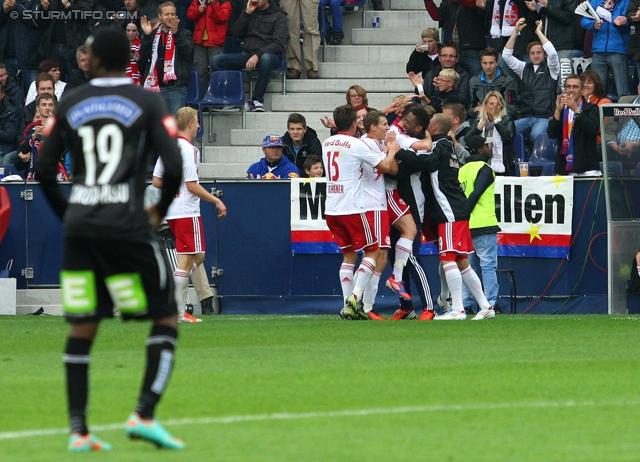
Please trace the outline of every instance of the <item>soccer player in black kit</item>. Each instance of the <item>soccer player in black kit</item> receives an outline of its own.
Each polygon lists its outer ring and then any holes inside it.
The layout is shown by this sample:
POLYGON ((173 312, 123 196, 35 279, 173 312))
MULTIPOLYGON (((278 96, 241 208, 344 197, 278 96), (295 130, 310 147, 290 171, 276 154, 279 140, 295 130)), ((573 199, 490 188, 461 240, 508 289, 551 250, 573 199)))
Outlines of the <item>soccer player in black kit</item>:
POLYGON ((89 353, 101 319, 112 317, 114 310, 119 310, 124 319, 152 319, 153 325, 146 343, 147 355, 146 369, 138 405, 126 423, 126 432, 132 438, 147 440, 163 448, 183 449, 184 443, 170 435, 154 417, 154 410, 164 391, 171 374, 177 342, 177 311, 171 274, 168 264, 153 236, 152 223, 158 226, 181 183, 182 161, 176 142, 177 127, 161 96, 134 86, 124 73, 130 57, 129 43, 123 31, 103 28, 87 39, 92 81, 66 94, 45 128, 45 140, 37 168, 38 179, 53 210, 64 222, 64 243, 61 279, 63 305, 66 317, 71 326, 64 355, 71 432, 68 449, 73 452, 109 450, 111 446, 89 432, 86 421, 88 394, 89 353), (146 170, 152 153, 160 154, 166 168, 161 200, 146 212, 143 206, 146 170), (75 168, 70 198, 66 198, 56 180, 57 165, 61 154, 71 151, 75 168))

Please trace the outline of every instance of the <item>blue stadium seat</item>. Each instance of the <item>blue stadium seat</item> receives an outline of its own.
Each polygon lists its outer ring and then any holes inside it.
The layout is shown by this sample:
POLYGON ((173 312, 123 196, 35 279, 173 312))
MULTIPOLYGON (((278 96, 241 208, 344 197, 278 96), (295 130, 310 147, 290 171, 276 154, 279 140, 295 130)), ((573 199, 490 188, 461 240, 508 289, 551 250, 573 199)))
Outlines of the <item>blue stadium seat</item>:
POLYGON ((187 105, 191 105, 197 103, 201 98, 200 91, 199 78, 197 72, 194 70, 191 71, 191 77, 187 89, 187 105))
MULTIPOLYGON (((282 94, 286 96, 286 86, 287 64, 286 58, 287 46, 282 51, 282 56, 280 65, 277 68, 273 69, 273 72, 282 72, 282 83, 283 87, 282 94)), ((243 72, 245 72, 249 75, 250 79, 250 100, 254 99, 253 98, 253 74, 256 70, 243 69, 243 72)))
POLYGON ((533 146, 531 156, 529 160, 532 167, 537 168, 542 168, 546 163, 555 162, 555 157, 557 144, 557 140, 550 139, 546 133, 542 133, 537 136, 533 146))
MULTIPOLYGON (((615 175, 619 177, 623 176, 623 166, 621 162, 619 162, 609 161, 608 163, 607 161, 608 173, 611 175, 615 175)), ((600 170, 604 174, 603 166, 603 162, 599 162, 600 170)))
POLYGON ((552 163, 548 162, 543 165, 541 173, 541 176, 554 176, 554 169, 555 163, 552 163))
POLYGON ((525 142, 524 137, 521 133, 517 133, 515 138, 514 141, 514 147, 517 158, 520 162, 524 161, 526 153, 525 148, 525 142))

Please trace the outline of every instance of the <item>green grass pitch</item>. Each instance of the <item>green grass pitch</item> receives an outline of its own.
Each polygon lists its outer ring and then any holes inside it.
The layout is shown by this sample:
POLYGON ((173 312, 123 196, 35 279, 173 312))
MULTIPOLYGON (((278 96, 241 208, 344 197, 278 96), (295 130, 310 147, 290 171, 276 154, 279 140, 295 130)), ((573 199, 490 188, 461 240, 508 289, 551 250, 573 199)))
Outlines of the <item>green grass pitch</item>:
POLYGON ((179 347, 173 377, 156 414, 172 434, 185 440, 186 451, 160 451, 148 443, 127 440, 123 430, 124 421, 135 405, 143 371, 145 338, 151 326, 147 323, 104 322, 92 352, 89 422, 96 434, 113 445, 111 453, 67 454, 67 425, 62 356, 67 327, 62 317, 0 317, 0 462, 66 461, 256 461, 416 461, 603 462, 640 460, 640 316, 516 316, 502 315, 494 320, 475 322, 343 322, 336 316, 209 316, 199 325, 180 325, 179 347))

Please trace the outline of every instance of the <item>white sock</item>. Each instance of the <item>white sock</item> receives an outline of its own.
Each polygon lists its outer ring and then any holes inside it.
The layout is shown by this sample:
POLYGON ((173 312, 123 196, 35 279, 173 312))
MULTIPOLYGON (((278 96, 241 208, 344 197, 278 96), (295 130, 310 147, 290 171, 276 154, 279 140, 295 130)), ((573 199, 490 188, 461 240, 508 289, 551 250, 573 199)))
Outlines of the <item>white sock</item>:
POLYGON ((354 290, 353 288, 352 294, 359 300, 361 299, 365 288, 368 284, 369 280, 373 274, 376 264, 375 260, 371 258, 367 257, 362 259, 362 261, 355 275, 354 290))
POLYGON ((364 309, 366 313, 370 312, 373 308, 378 290, 381 273, 376 271, 374 271, 367 285, 362 298, 364 309))
POLYGON ((461 277, 463 282, 478 304, 481 310, 492 308, 485 296, 482 289, 482 285, 480 280, 475 272, 471 266, 462 271, 461 272, 461 277))
POLYGON ((457 265, 455 262, 447 262, 442 265, 447 283, 448 283, 449 290, 452 300, 452 309, 456 311, 463 311, 464 309, 462 295, 462 277, 457 265))
POLYGON ((343 298, 345 302, 348 297, 352 294, 354 285, 354 273, 355 265, 343 263, 340 268, 340 272, 339 273, 341 286, 343 294, 343 298))
POLYGON ((408 259, 412 252, 412 243, 409 239, 403 238, 399 238, 396 244, 395 249, 395 259, 393 267, 393 276, 396 281, 402 280, 402 274, 403 270, 406 265, 408 259))
POLYGON ((188 289, 189 277, 189 272, 176 268, 174 273, 175 293, 175 297, 179 312, 179 316, 180 318, 184 317, 188 289))
POLYGON ((440 297, 441 301, 445 301, 449 298, 449 294, 450 294, 449 288, 443 267, 443 263, 440 263, 439 268, 439 273, 441 285, 440 297))

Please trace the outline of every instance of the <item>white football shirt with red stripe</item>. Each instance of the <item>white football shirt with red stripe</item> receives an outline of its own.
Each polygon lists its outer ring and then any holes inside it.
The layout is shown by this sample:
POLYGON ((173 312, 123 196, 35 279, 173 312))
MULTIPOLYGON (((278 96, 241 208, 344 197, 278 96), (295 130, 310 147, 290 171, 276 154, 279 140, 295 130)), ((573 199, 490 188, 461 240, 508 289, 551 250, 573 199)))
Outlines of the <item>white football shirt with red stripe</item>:
MULTIPOLYGON (((189 142, 186 138, 178 137, 178 144, 183 160, 183 179, 178 193, 169 207, 166 217, 166 219, 172 219, 194 217, 200 216, 200 199, 187 190, 186 182, 191 181, 199 182, 198 165, 200 161, 200 153, 198 149, 189 142)), ((164 172, 164 165, 159 157, 154 169, 153 175, 159 178, 163 178, 164 172)))
POLYGON ((325 215, 348 215, 361 213, 367 211, 367 198, 364 192, 366 181, 362 181, 365 167, 370 168, 375 167, 385 158, 384 154, 371 151, 367 145, 360 139, 344 133, 338 133, 323 142, 323 159, 326 171, 327 181, 327 188, 325 210, 325 215))
MULTIPOLYGON (((365 182, 364 191, 367 198, 367 210, 387 210, 387 203, 385 187, 385 181, 384 174, 380 173, 376 168, 366 165, 364 169, 363 181, 365 182)), ((365 134, 361 139, 372 151, 386 156, 383 151, 384 143, 365 134)))

